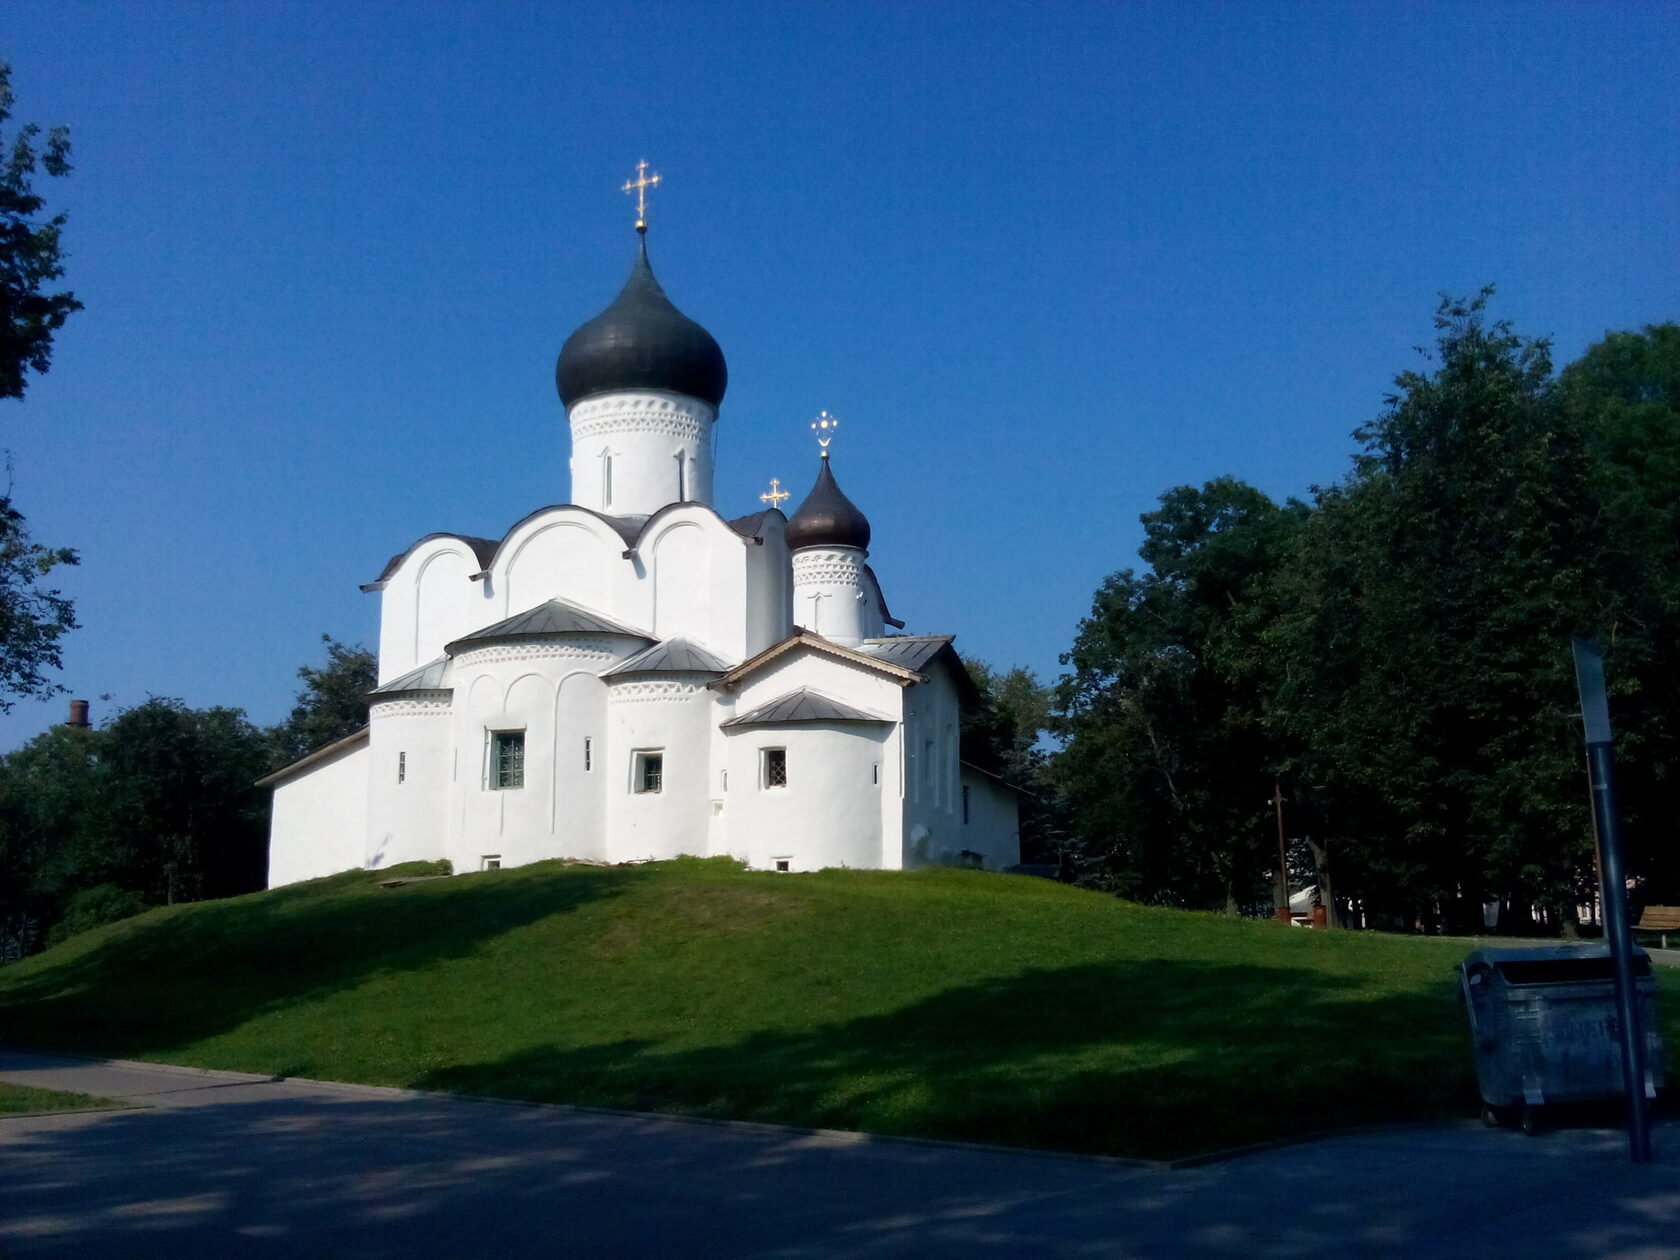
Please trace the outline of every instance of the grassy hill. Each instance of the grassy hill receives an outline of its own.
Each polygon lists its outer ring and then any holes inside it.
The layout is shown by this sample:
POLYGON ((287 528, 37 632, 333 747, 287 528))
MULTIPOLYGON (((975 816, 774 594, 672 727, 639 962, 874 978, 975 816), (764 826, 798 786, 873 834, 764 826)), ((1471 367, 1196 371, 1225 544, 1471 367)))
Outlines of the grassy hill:
POLYGON ((1164 1158, 1338 1125, 1475 1111, 1468 1039, 1452 969, 1464 948, 1449 942, 1303 930, 1132 905, 1044 881, 963 871, 753 874, 717 859, 606 869, 545 864, 381 890, 360 871, 244 898, 161 909, 80 937, 0 973, 0 1038, 4 1043, 212 1067, 514 1097, 1164 1158))

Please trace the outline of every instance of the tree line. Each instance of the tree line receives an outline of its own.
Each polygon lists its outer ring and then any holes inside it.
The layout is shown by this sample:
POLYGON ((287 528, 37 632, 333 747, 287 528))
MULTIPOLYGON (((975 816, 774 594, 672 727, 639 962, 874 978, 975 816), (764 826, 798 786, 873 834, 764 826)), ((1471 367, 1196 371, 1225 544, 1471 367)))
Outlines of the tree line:
POLYGON ((1168 490, 1143 518, 1142 565, 1109 575, 1079 626, 1044 723, 1063 743, 1021 782, 1051 799, 1052 834, 1032 838, 1068 853, 1082 882, 1143 901, 1203 908, 1268 908, 1278 852, 1272 801, 1281 789, 1293 856, 1342 914, 1356 906, 1367 924, 1413 930, 1483 931, 1485 905, 1508 931, 1570 926, 1597 881, 1568 636, 1589 633, 1606 647, 1631 867, 1654 900, 1680 897, 1673 780, 1680 753, 1680 325, 1611 334, 1555 373, 1547 344, 1488 316, 1489 289, 1470 300, 1443 300, 1425 369, 1401 372, 1380 416, 1356 430, 1357 452, 1344 480, 1281 503, 1233 476, 1168 490))
POLYGON ((265 887, 271 791, 255 785, 261 776, 359 728, 366 720, 365 694, 376 684, 373 653, 326 638, 326 662, 298 670, 303 685, 288 719, 270 728, 259 728, 235 707, 190 708, 177 699, 153 697, 97 727, 56 726, 0 759, 0 960, 16 958, 78 932, 154 906, 248 892, 265 887))

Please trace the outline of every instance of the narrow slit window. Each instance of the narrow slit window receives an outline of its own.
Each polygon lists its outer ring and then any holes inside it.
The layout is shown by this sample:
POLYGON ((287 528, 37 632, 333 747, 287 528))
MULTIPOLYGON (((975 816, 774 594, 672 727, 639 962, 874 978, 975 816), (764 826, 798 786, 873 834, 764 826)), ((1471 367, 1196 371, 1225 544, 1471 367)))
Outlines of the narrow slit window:
POLYGON ((400 784, 406 782, 406 751, 400 751, 399 754, 397 772, 397 782, 400 784))
POLYGON ((970 789, 968 785, 963 785, 961 789, 961 806, 962 822, 966 825, 970 823, 970 789))
POLYGON ((612 455, 604 453, 602 458, 603 462, 603 506, 611 507, 613 491, 612 468, 612 455))
POLYGON ((872 784, 879 785, 879 763, 875 763, 872 767, 872 784))
POLYGON ((491 733, 490 762, 490 787, 496 790, 518 789, 524 787, 524 767, 525 735, 524 731, 502 731, 491 733))
POLYGON ((683 502, 687 500, 687 466, 685 453, 679 451, 675 456, 677 475, 677 502, 683 502))
POLYGON ((762 786, 767 789, 786 787, 788 782, 786 755, 786 748, 770 748, 762 750, 762 786))
POLYGON ((586 736, 583 742, 583 767, 586 772, 592 771, 592 739, 586 736))

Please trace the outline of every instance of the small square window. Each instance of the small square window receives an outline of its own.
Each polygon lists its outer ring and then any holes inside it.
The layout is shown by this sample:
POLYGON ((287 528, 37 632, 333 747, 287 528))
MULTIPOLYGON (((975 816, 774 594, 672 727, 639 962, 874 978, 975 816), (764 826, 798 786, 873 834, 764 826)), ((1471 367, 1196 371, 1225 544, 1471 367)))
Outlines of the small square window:
POLYGON ((663 753, 658 751, 639 751, 634 754, 632 790, 638 794, 657 793, 662 792, 663 768, 663 753))
POLYGON ((491 732, 489 784, 492 789, 501 790, 522 788, 524 784, 523 768, 525 744, 525 733, 521 731, 491 732))
POLYGON ((501 869, 501 859, 500 855, 485 855, 481 857, 481 870, 486 871, 497 870, 501 869))
POLYGON ((767 789, 787 787, 788 780, 785 748, 768 748, 762 750, 762 786, 767 789))
POLYGON ((775 872, 783 873, 789 873, 791 870, 791 859, 785 857, 773 859, 775 872))
POLYGON ((400 784, 406 781, 406 752, 402 750, 399 754, 397 773, 397 782, 400 784))

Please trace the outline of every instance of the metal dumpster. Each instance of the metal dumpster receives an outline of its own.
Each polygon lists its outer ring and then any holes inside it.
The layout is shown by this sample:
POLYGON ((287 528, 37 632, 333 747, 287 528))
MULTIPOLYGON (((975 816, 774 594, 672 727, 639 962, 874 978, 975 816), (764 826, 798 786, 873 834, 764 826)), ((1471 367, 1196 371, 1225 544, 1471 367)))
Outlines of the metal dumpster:
MULTIPOLYGON (((1483 1119, 1492 1126, 1517 1118, 1526 1132, 1537 1133, 1542 1123, 1540 1108, 1549 1104, 1609 1099, 1622 1096, 1623 1081, 1612 964, 1608 945, 1592 944, 1530 948, 1478 950, 1468 955, 1459 968, 1474 1044, 1479 1090, 1484 1103, 1483 1119)), ((1656 985, 1648 953, 1636 947, 1634 959, 1638 1006, 1645 1044, 1645 1092, 1651 1098, 1664 1080, 1661 1039, 1657 1024, 1656 985)))

